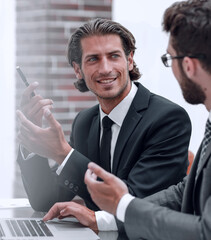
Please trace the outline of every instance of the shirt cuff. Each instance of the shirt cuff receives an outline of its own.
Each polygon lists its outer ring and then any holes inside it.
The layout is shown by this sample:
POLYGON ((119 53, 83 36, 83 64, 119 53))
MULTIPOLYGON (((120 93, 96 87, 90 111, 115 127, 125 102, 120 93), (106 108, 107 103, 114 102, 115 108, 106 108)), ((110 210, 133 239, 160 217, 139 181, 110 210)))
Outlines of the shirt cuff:
POLYGON ((95 213, 98 229, 100 231, 115 231, 119 230, 117 228, 116 221, 113 215, 105 211, 96 211, 95 213))
POLYGON ((117 219, 123 222, 125 221, 125 216, 126 210, 129 204, 135 197, 128 193, 124 195, 120 200, 117 207, 116 215, 117 219))
POLYGON ((66 157, 62 163, 58 168, 56 172, 58 176, 59 174, 60 176, 60 174, 62 171, 66 163, 74 150, 73 147, 66 157))
POLYGON ((24 146, 20 145, 20 152, 23 160, 28 160, 35 156, 35 153, 31 153, 27 155, 27 156, 26 158, 24 154, 23 151, 24 153, 23 147, 24 146))

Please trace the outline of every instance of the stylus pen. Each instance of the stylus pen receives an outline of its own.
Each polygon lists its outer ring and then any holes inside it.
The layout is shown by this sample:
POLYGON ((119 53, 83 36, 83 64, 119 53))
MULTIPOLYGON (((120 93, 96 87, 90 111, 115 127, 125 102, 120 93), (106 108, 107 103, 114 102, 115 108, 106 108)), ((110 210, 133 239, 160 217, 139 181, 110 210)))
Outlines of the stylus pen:
MULTIPOLYGON (((30 86, 29 85, 29 84, 25 76, 21 70, 19 66, 17 66, 16 69, 18 72, 20 76, 26 87, 30 86)), ((31 94, 32 97, 36 95, 35 94, 33 91, 31 94)))

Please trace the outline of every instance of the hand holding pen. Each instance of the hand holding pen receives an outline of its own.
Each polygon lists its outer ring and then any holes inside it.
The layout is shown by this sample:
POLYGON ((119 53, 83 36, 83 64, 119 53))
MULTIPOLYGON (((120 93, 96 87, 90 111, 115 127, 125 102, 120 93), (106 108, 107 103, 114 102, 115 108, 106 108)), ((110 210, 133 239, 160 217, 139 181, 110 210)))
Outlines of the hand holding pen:
POLYGON ((39 94, 35 94, 34 90, 39 86, 39 82, 34 82, 30 84, 28 82, 25 76, 21 70, 19 66, 17 66, 16 69, 20 76, 26 87, 21 97, 20 106, 20 110, 25 116, 28 119, 38 126, 42 128, 43 119, 43 115, 46 108, 51 109, 52 107, 53 101, 50 99, 45 99, 41 96, 39 94))

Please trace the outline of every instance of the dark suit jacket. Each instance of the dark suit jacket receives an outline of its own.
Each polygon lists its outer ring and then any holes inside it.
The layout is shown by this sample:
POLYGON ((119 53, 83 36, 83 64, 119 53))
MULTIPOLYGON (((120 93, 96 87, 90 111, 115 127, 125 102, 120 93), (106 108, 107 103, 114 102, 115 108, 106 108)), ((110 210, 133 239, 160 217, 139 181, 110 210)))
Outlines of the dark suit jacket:
POLYGON ((143 239, 178 240, 211 240, 211 144, 209 144, 205 155, 202 161, 202 164, 199 169, 199 173, 196 178, 197 169, 201 150, 201 146, 195 158, 189 177, 188 175, 182 182, 175 186, 173 186, 166 190, 164 190, 145 199, 134 199, 129 205, 126 211, 126 217, 125 226, 127 234, 130 239, 143 239))
MULTIPOLYGON (((134 99, 124 120, 118 137, 114 154, 113 169, 114 174, 125 181, 131 193, 132 194, 141 198, 156 192, 182 180, 186 173, 188 163, 187 158, 189 141, 191 130, 190 120, 186 112, 180 107, 164 98, 151 93, 137 82, 138 90, 134 99)), ((34 209, 40 211, 46 211, 57 201, 69 201, 77 194, 84 199, 88 207, 94 210, 98 209, 91 199, 84 182, 84 176, 88 162, 93 161, 99 164, 99 154, 98 152, 100 128, 99 104, 78 114, 73 124, 70 140, 70 144, 75 150, 66 164, 59 177, 49 168, 47 159, 36 156, 25 162, 19 154, 18 160, 22 175, 23 182, 31 204, 34 209)))

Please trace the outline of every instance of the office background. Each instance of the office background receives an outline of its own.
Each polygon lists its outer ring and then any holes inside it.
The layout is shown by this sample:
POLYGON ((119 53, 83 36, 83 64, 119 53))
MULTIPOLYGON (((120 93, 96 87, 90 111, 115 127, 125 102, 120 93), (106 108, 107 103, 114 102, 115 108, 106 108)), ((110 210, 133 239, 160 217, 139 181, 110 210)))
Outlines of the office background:
POLYGON ((152 91, 168 98, 184 107, 190 115, 192 121, 193 129, 190 146, 190 150, 195 152, 199 145, 203 135, 203 126, 208 115, 203 106, 192 106, 186 103, 183 98, 179 86, 172 73, 170 68, 166 69, 160 61, 160 56, 166 51, 168 36, 163 32, 161 27, 162 15, 164 11, 174 0, 150 1, 136 0, 37 0, 4 0, 0 2, 0 24, 1 28, 0 49, 0 102, 1 106, 0 129, 1 134, 0 145, 0 164, 1 168, 0 183, 0 198, 17 197, 21 197, 25 196, 20 179, 20 173, 15 161, 17 150, 17 141, 15 140, 16 128, 15 109, 18 108, 20 97, 24 87, 15 71, 15 66, 19 64, 30 82, 36 81, 40 82, 39 93, 54 100, 54 113, 56 117, 62 125, 65 134, 68 140, 72 122, 77 112, 84 108, 90 107, 96 103, 95 97, 90 93, 82 94, 75 90, 73 84, 75 77, 72 69, 67 63, 66 52, 66 48, 69 37, 76 27, 80 26, 83 22, 96 17, 110 18, 119 22, 126 26, 134 35, 137 41, 137 50, 135 55, 135 59, 143 75, 140 82, 152 91))

